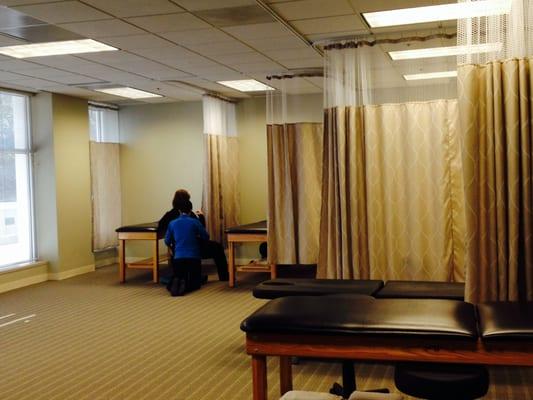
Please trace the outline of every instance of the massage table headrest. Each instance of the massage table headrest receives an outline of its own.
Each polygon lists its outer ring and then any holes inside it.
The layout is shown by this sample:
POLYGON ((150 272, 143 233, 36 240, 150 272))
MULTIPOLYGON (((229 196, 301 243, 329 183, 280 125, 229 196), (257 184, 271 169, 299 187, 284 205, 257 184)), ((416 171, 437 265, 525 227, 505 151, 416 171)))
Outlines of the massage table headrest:
POLYGON ((242 322, 241 329, 247 333, 260 332, 323 334, 421 336, 452 339, 476 339, 478 335, 474 308, 472 304, 451 300, 378 299, 368 296, 325 296, 295 296, 275 299, 263 306, 242 322))

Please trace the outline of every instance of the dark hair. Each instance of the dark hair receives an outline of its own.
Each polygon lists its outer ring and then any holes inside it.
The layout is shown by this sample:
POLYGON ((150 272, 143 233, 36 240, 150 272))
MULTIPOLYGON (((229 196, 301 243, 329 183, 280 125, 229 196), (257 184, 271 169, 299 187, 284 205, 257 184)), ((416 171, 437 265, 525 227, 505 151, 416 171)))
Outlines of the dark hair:
POLYGON ((187 214, 190 214, 192 211, 192 204, 190 200, 184 200, 182 201, 181 201, 178 208, 180 212, 187 214))
MULTIPOLYGON (((175 192, 174 197, 172 203, 173 208, 178 210, 182 210, 183 202, 188 201, 190 201, 190 195, 188 191, 184 189, 179 189, 175 192)), ((192 210, 192 205, 191 208, 192 210)))

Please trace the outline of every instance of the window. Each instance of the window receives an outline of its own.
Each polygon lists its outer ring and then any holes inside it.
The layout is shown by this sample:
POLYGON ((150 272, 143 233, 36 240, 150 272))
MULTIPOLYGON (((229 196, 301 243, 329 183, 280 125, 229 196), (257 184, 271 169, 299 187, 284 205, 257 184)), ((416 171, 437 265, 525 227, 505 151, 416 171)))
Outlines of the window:
POLYGON ((89 106, 90 134, 91 141, 98 142, 115 143, 119 143, 119 131, 118 110, 97 107, 95 106, 89 106))
POLYGON ((100 251, 115 247, 119 244, 115 230, 121 225, 121 202, 119 144, 119 134, 118 111, 112 109, 91 107, 89 109, 90 131, 91 142, 90 146, 91 180, 93 221, 93 251, 100 251))
POLYGON ((31 151, 31 144, 29 128, 28 96, 10 93, 0 91, 0 268, 19 263, 33 260, 34 256, 32 206, 31 151))

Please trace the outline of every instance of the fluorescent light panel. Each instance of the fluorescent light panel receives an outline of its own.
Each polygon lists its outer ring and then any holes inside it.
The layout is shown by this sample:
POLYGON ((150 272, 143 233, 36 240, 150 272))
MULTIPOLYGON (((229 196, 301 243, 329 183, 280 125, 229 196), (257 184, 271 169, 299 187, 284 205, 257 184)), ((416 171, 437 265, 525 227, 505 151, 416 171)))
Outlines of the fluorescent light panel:
POLYGON ((477 17, 507 14, 510 13, 512 0, 482 0, 480 1, 475 1, 409 8, 366 13, 362 13, 370 27, 374 28, 412 24, 459 19, 477 17))
POLYGON ((119 87, 115 88, 111 88, 93 89, 96 91, 104 93, 118 96, 133 99, 153 98, 158 97, 162 97, 161 95, 148 92, 141 90, 128 87, 119 87))
POLYGON ((486 44, 481 44, 466 46, 457 46, 445 47, 427 48, 410 50, 396 51, 392 51, 388 52, 392 60, 399 60, 414 59, 427 58, 442 57, 460 55, 482 53, 500 51, 502 47, 502 43, 490 43, 486 44))
POLYGON ((457 76, 457 72, 456 70, 454 71, 450 71, 432 72, 428 73, 410 74, 403 75, 404 79, 409 81, 412 80, 439 79, 437 78, 450 78, 455 77, 457 76))
POLYGON ((0 47, 0 54, 18 58, 24 58, 72 54, 89 53, 93 52, 112 51, 118 50, 117 48, 101 43, 91 39, 83 39, 81 40, 76 40, 52 42, 37 43, 4 47, 0 47))
POLYGON ((243 92, 249 92, 266 91, 275 90, 275 89, 254 79, 247 80, 243 80, 223 81, 218 81, 217 83, 237 90, 243 92))

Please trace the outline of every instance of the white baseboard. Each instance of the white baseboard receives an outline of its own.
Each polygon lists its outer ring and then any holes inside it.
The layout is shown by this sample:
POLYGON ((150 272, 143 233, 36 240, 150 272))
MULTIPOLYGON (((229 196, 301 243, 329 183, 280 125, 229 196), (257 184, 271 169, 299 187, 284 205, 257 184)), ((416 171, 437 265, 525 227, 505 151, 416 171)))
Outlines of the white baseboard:
POLYGON ((25 278, 20 279, 2 284, 0 284, 0 293, 1 293, 31 285, 44 282, 48 280, 48 273, 42 273, 37 275, 25 278))
POLYGON ((81 267, 70 269, 65 271, 52 273, 48 273, 48 280, 61 280, 70 278, 79 275, 95 271, 95 264, 90 264, 81 267))
POLYGON ((118 263, 118 258, 116 255, 115 257, 105 258, 106 259, 96 260, 95 263, 95 268, 99 268, 110 265, 118 263))

